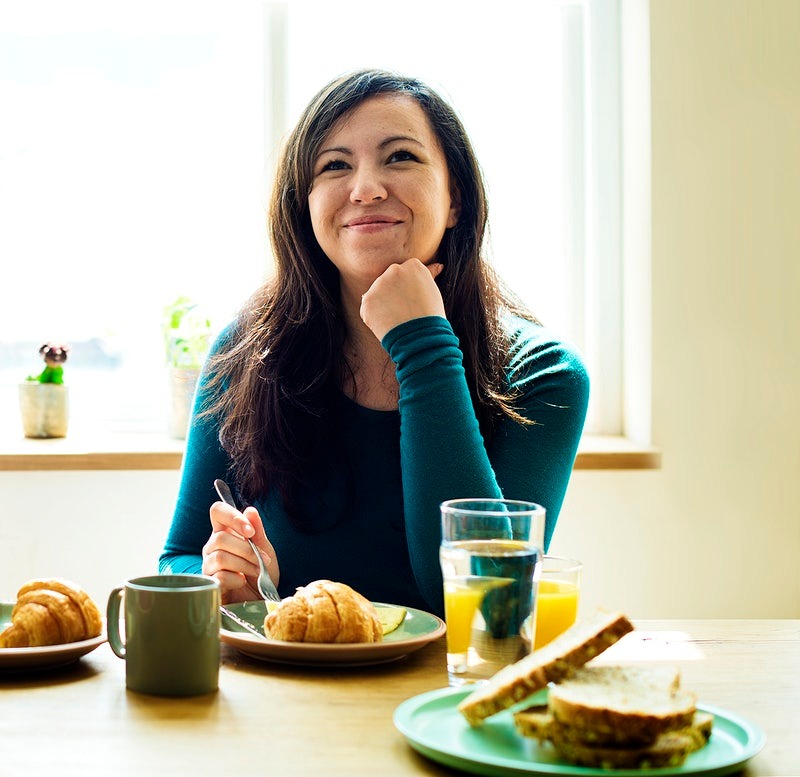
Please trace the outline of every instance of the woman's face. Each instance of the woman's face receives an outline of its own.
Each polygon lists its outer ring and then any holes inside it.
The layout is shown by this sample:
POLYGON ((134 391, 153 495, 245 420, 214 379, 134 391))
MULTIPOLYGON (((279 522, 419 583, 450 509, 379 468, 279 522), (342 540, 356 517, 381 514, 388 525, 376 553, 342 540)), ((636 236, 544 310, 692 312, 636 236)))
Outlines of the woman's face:
POLYGON ((310 214, 315 236, 320 246, 339 271, 343 284, 362 294, 389 265, 415 257, 427 264, 435 258, 445 230, 455 225, 458 217, 457 197, 453 195, 444 153, 423 109, 409 96, 391 94, 369 98, 339 120, 322 143, 313 168, 313 182, 309 197, 310 214))

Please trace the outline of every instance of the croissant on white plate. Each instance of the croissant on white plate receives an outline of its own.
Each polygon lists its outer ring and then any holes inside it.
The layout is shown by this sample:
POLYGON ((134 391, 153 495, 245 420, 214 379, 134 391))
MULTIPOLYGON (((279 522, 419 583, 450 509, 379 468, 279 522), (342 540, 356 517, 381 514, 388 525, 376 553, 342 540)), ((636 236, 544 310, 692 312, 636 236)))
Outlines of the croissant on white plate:
POLYGON ((275 639, 294 642, 321 643, 339 643, 380 642, 383 638, 383 630, 378 613, 373 604, 362 595, 346 584, 324 580, 318 580, 298 589, 294 595, 281 601, 275 610, 266 616, 264 626, 265 636, 275 639))
POLYGON ((100 635, 102 628, 102 616, 96 604, 79 585, 61 578, 30 580, 19 589, 16 602, 12 611, 12 622, 0 635, 0 648, 35 647, 63 644, 86 640, 100 635))

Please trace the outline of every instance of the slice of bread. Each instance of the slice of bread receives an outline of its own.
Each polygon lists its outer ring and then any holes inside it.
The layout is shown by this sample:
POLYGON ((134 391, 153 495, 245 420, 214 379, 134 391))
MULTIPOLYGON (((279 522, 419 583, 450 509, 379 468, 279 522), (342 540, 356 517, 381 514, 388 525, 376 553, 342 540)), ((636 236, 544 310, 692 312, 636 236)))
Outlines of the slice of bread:
POLYGON ((640 747, 607 747, 587 745, 555 738, 551 740, 556 751, 563 760, 575 765, 603 769, 649 769, 681 766, 692 749, 693 739, 681 731, 663 733, 652 744, 640 747))
MULTIPOLYGON (((599 741, 595 732, 559 723, 553 717, 546 705, 537 705, 514 713, 514 723, 519 733, 526 737, 541 740, 558 740, 562 742, 569 742, 590 747, 612 746, 617 747, 645 747, 653 742, 642 742, 635 739, 615 743, 599 741)), ((692 751, 703 747, 709 740, 713 726, 713 714, 697 710, 689 727, 679 729, 679 732, 692 738, 692 751)))
POLYGON ((655 768, 680 766, 689 753, 704 746, 712 735, 713 715, 696 709, 693 695, 680 690, 680 675, 677 669, 664 666, 601 666, 584 666, 562 683, 548 688, 548 705, 531 707, 514 714, 514 721, 519 734, 551 744, 562 759, 572 764, 597 768, 655 768))
POLYGON ((579 621, 553 641, 513 664, 504 668, 462 700, 458 708, 470 725, 477 726, 485 719, 525 699, 551 682, 559 682, 616 642, 623 636, 633 630, 633 624, 621 613, 598 610, 589 617, 579 621))
POLYGON ((583 741, 586 733, 557 723, 545 707, 527 709, 515 714, 514 718, 517 729, 523 736, 550 743, 562 759, 573 764, 598 768, 654 768, 681 765, 688 754, 706 745, 710 737, 713 725, 713 716, 709 713, 698 711, 689 727, 660 734, 652 743, 633 745, 607 745, 583 741))
POLYGON ((599 665, 583 667, 561 683, 549 688, 548 707, 555 721, 574 730, 590 732, 594 743, 613 744, 646 744, 654 741, 662 733, 691 726, 696 709, 696 698, 694 694, 680 689, 680 675, 677 669, 665 666, 621 666, 599 665))

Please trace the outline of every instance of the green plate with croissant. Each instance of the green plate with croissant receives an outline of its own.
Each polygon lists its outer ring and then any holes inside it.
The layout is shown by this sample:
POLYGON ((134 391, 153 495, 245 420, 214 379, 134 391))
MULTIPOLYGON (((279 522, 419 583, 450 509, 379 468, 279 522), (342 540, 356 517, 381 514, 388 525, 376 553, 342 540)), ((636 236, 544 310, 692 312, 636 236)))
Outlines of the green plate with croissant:
MULTIPOLYGON (((401 658, 423 647, 442 636, 446 630, 444 622, 435 615, 412 608, 403 608, 407 612, 401 624, 384 638, 382 642, 341 644, 301 643, 259 638, 223 615, 220 634, 222 641, 234 647, 242 653, 258 660, 288 664, 313 665, 360 666, 390 662, 401 658)), ((263 624, 266 613, 266 604, 262 600, 226 605, 233 613, 259 630, 263 630, 263 624)), ((396 605, 373 602, 378 607, 400 607, 396 605)))

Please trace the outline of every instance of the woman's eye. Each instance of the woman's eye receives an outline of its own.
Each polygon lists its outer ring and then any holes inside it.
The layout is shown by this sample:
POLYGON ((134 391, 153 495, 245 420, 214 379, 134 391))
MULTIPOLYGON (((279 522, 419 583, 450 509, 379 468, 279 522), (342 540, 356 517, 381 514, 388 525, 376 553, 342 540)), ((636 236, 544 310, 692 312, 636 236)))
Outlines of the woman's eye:
POLYGON ((389 162, 417 161, 419 160, 414 154, 408 151, 404 150, 399 150, 394 152, 393 152, 389 158, 389 162))
POLYGON ((319 172, 334 171, 343 170, 349 168, 346 162, 342 160, 330 160, 322 165, 319 170, 319 172))

